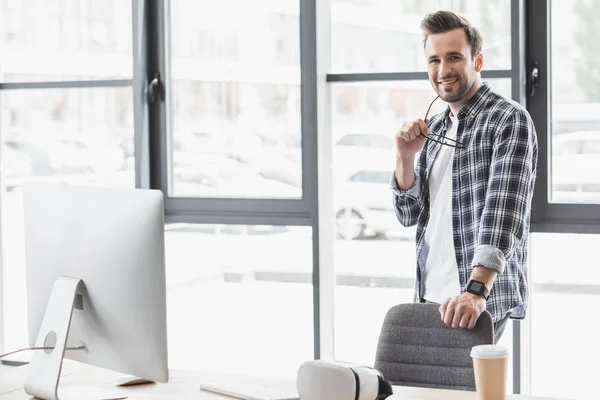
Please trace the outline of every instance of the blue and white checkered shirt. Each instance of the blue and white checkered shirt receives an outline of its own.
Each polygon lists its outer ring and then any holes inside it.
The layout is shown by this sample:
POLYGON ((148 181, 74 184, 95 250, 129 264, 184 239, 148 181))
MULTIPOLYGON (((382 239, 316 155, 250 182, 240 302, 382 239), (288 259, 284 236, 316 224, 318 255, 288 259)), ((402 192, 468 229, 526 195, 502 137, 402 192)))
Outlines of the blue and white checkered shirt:
MULTIPOLYGON (((536 134, 533 122, 527 111, 519 104, 494 92, 487 83, 483 83, 480 89, 462 108, 458 114, 459 125, 456 139, 466 147, 455 149, 452 167, 452 214, 453 236, 461 292, 464 292, 473 267, 479 265, 497 270, 498 274, 487 302, 487 308, 496 323, 510 311, 512 318, 521 319, 525 317, 529 292, 527 278, 527 246, 529 231, 531 203, 535 181, 538 151, 536 134)), ((399 189, 394 175, 391 180, 396 216, 403 226, 417 225, 416 243, 417 269, 415 301, 419 300, 423 292, 421 275, 424 267, 421 251, 424 241, 424 233, 428 223, 430 206, 428 178, 437 153, 442 145, 428 140, 419 156, 415 171, 415 181, 413 186, 406 190, 399 189)), ((448 107, 445 112, 432 116, 428 130, 429 134, 444 135, 449 111, 448 107)))

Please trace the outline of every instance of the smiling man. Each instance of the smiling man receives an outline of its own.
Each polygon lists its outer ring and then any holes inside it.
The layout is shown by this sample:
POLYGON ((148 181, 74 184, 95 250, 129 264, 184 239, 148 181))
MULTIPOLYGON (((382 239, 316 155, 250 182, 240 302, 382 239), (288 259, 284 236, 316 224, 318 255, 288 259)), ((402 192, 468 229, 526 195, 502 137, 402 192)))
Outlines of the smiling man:
POLYGON ((521 319, 525 317, 528 302, 527 251, 531 203, 535 181, 538 149, 534 125, 527 111, 520 105, 494 92, 480 77, 484 62, 481 34, 467 20, 451 12, 440 11, 424 17, 421 26, 424 36, 424 49, 430 83, 440 99, 448 104, 447 110, 428 119, 405 122, 396 134, 396 169, 391 182, 396 216, 403 226, 417 225, 416 247, 417 257, 416 301, 439 303, 441 318, 448 326, 472 329, 482 312, 487 309, 493 317, 496 343, 501 336, 509 318, 521 319))

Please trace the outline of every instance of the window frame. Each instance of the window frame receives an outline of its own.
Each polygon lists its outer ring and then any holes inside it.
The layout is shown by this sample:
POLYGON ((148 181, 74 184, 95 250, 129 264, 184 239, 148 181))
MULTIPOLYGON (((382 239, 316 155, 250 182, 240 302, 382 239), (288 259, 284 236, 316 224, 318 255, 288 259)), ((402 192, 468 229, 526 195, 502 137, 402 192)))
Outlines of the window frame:
POLYGON ((321 250, 328 247, 331 239, 321 232, 333 232, 333 223, 328 221, 328 217, 333 214, 333 202, 319 191, 330 185, 330 176, 323 166, 323 154, 332 151, 321 143, 317 146, 317 132, 326 129, 326 120, 319 117, 323 114, 321 98, 328 96, 324 77, 328 64, 322 62, 329 50, 323 38, 328 34, 321 17, 328 14, 328 3, 315 0, 299 0, 299 31, 301 114, 300 120, 302 173, 302 196, 297 199, 249 198, 227 198, 177 197, 169 196, 170 172, 169 157, 169 106, 171 102, 170 61, 171 54, 169 25, 170 21, 170 0, 134 0, 137 4, 136 72, 134 76, 136 136, 136 167, 140 163, 140 174, 136 176, 138 187, 163 190, 165 210, 165 223, 184 223, 291 226, 312 226, 314 353, 316 359, 328 354, 333 335, 332 324, 332 301, 324 288, 333 287, 333 272, 321 271, 320 265, 330 265, 330 252, 321 250), (161 83, 159 101, 150 102, 147 95, 150 83, 155 77, 159 77, 161 83), (317 7, 320 18, 317 24, 317 7), (317 43, 317 30, 320 39, 317 43))
MULTIPOLYGON (((511 39, 511 69, 497 70, 482 70, 482 78, 486 79, 503 78, 509 78, 511 82, 512 99, 525 106, 526 93, 525 64, 526 48, 525 31, 526 25, 525 0, 510 0, 511 25, 510 29, 511 39)), ((526 353, 522 351, 523 345, 528 343, 530 336, 530 320, 523 321, 513 320, 513 346, 512 350, 513 360, 513 393, 528 393, 530 386, 529 382, 531 378, 530 359, 526 353)), ((328 84, 359 82, 371 82, 428 80, 427 72, 354 72, 348 73, 327 73, 327 80, 328 84)))
POLYGON ((538 62, 539 74, 539 83, 535 88, 535 95, 527 97, 527 107, 534 122, 538 136, 539 153, 538 158, 538 170, 532 205, 531 226, 531 232, 560 233, 573 233, 596 234, 600 233, 600 204, 555 203, 549 202, 550 192, 550 180, 552 145, 549 135, 552 128, 549 122, 552 109, 551 73, 551 15, 550 0, 527 2, 527 48, 526 63, 529 75, 527 79, 527 93, 530 94, 532 90, 531 69, 534 62, 538 62))
MULTIPOLYGON (((308 44, 310 32, 305 27, 310 19, 308 15, 300 13, 300 33, 299 37, 301 77, 301 124, 302 196, 298 198, 242 198, 220 197, 216 198, 198 197, 182 197, 170 195, 171 173, 169 157, 170 143, 170 117, 169 112, 172 99, 170 61, 171 57, 170 38, 170 0, 144 0, 149 4, 147 29, 149 38, 146 47, 149 56, 145 70, 146 82, 150 82, 156 74, 160 74, 164 97, 158 102, 145 105, 148 107, 150 166, 149 187, 162 190, 165 195, 165 222, 177 222, 249 225, 258 224, 298 226, 312 226, 316 200, 317 184, 313 178, 316 174, 317 164, 314 156, 316 147, 315 111, 309 102, 314 96, 315 77, 311 70, 311 52, 314 52, 314 44, 308 44)), ((301 8, 307 2, 298 0, 301 8)))
MULTIPOLYGON (((3 91, 19 91, 53 89, 87 89, 128 87, 133 90, 134 106, 134 118, 137 113, 135 109, 135 72, 136 58, 134 53, 133 62, 134 68, 133 79, 107 79, 85 80, 54 80, 32 81, 18 81, 4 82, 0 79, 0 93, 3 91)), ((4 274, 4 260, 2 256, 2 233, 0 229, 0 353, 3 353, 5 349, 4 334, 5 325, 4 316, 4 308, 5 296, 3 288, 4 282, 3 278, 4 274)), ((134 144, 136 151, 136 163, 135 167, 136 185, 138 187, 137 183, 138 175, 143 175, 145 167, 137 161, 139 142, 137 131, 134 123, 134 144)), ((133 32, 135 33, 139 26, 136 23, 136 13, 140 4, 143 0, 132 0, 132 18, 133 32)), ((26 363, 20 361, 15 361, 9 358, 0 360, 0 364, 18 366, 26 363)), ((134 34, 132 46, 136 49, 138 36, 134 34)), ((4 203, 4 193, 0 193, 0 206, 4 203)), ((20 9, 14 13, 23 13, 23 9, 20 9)), ((0 207, 0 218, 3 213, 3 208, 0 207)), ((0 134, 3 140, 2 131, 0 134)), ((3 182, 0 187, 4 187, 3 182)))

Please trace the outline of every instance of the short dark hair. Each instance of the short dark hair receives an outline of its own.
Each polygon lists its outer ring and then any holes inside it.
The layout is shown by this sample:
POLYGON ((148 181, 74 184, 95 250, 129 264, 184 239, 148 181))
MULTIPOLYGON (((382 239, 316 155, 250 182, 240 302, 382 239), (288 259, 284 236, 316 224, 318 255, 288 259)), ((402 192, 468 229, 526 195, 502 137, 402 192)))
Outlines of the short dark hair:
POLYGON ((424 36, 423 45, 425 45, 430 34, 436 34, 448 32, 455 29, 464 29, 466 36, 471 48, 471 54, 473 58, 482 50, 482 37, 479 31, 464 18, 450 11, 436 11, 438 12, 428 14, 424 17, 421 23, 421 27, 424 36))

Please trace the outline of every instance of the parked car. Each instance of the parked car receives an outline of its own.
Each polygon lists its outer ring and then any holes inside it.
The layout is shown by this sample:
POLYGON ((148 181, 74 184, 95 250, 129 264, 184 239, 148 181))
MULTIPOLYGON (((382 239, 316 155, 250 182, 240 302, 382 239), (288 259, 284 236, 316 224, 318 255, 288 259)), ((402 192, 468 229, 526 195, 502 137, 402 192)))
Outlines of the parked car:
POLYGON ((227 166, 215 164, 210 167, 200 168, 196 166, 180 167, 175 168, 175 180, 174 189, 177 196, 208 197, 232 197, 279 198, 297 198, 301 196, 301 190, 291 185, 265 178, 248 170, 232 165, 227 166))
POLYGON ((351 173, 358 170, 394 168, 394 142, 393 137, 379 134, 363 133, 352 133, 343 135, 335 142, 333 152, 334 173, 337 179, 342 179, 351 173))
POLYGON ((302 185, 302 177, 301 164, 295 162, 285 157, 278 154, 274 151, 267 150, 259 152, 251 151, 244 151, 244 149, 231 149, 226 152, 227 157, 239 162, 244 167, 254 171, 265 178, 274 180, 289 184, 300 189, 302 185))
POLYGON ((5 139, 5 145, 11 149, 20 152, 30 158, 34 176, 44 176, 61 174, 89 172, 89 168, 86 162, 71 149, 70 149, 56 140, 42 137, 19 138, 15 137, 5 139))
POLYGON ((107 173, 119 171, 126 166, 125 150, 115 141, 105 138, 99 138, 92 136, 87 137, 79 136, 59 137, 60 143, 72 153, 72 157, 80 159, 82 163, 86 164, 90 171, 97 173, 107 173))
POLYGON ((552 140, 552 200, 560 202, 600 202, 600 156, 600 131, 578 131, 554 136, 552 140))
POLYGON ((398 222, 393 208, 392 195, 389 185, 393 169, 388 170, 360 170, 355 172, 342 182, 337 182, 334 194, 334 202, 336 213, 336 228, 338 237, 349 240, 360 239, 372 236, 387 236, 392 232, 403 238, 414 238, 415 234, 414 228, 405 228, 398 222))

